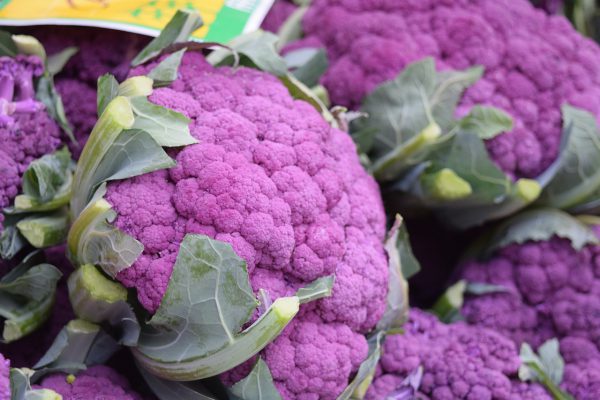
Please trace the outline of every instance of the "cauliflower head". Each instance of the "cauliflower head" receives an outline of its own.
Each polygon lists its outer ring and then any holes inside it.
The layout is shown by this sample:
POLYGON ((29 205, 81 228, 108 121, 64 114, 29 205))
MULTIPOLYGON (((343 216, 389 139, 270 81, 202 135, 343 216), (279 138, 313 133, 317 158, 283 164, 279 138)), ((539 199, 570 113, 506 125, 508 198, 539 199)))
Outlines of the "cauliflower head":
POLYGON ((43 63, 37 56, 24 56, 20 55, 14 58, 6 57, 0 57, 0 141, 2 145, 0 149, 0 209, 9 206, 20 190, 22 175, 32 161, 57 149, 61 143, 60 129, 47 113, 43 104, 35 99, 35 95, 33 79, 43 74, 43 63))
POLYGON ((10 378, 10 359, 6 358, 0 353, 0 397, 4 399, 9 399, 11 395, 10 378))
POLYGON ((422 367, 423 373, 417 394, 424 398, 435 400, 466 399, 472 400, 511 399, 550 399, 543 388, 535 384, 526 384, 518 381, 517 372, 520 362, 518 352, 514 343, 497 332, 479 327, 473 327, 461 322, 448 325, 442 323, 434 316, 413 308, 403 334, 391 335, 386 339, 376 378, 367 394, 367 399, 394 398, 402 388, 402 383, 408 375, 422 367))
POLYGON ((596 44, 578 34, 564 17, 547 15, 524 0, 425 0, 421 1, 369 0, 315 0, 302 23, 307 38, 294 46, 325 46, 331 65, 322 79, 334 103, 357 109, 364 96, 380 84, 395 77, 408 64, 428 56, 435 57, 438 69, 464 69, 478 64, 486 68, 483 77, 465 93, 458 113, 465 112, 475 104, 495 106, 509 113, 514 118, 514 129, 486 141, 486 147, 494 162, 512 179, 537 177, 557 158, 561 137, 561 104, 568 103, 600 116, 599 70, 600 52, 596 44))
MULTIPOLYGON (((187 233, 196 233, 229 243, 237 254, 246 261, 252 287, 255 292, 263 288, 271 299, 293 294, 300 287, 319 277, 336 274, 332 297, 302 306, 301 313, 284 332, 264 353, 277 387, 286 399, 334 399, 345 387, 351 374, 367 355, 367 345, 363 333, 374 327, 384 311, 387 285, 387 259, 384 252, 385 216, 377 186, 360 165, 355 147, 348 135, 328 125, 310 104, 292 98, 285 87, 274 76, 249 68, 211 67, 199 53, 186 53, 180 66, 178 78, 168 87, 156 89, 148 100, 176 111, 191 119, 190 132, 200 142, 172 153, 177 163, 176 167, 108 184, 106 199, 117 213, 114 225, 143 244, 145 250, 132 266, 116 275, 125 286, 136 288, 139 301, 151 313, 157 309, 166 290, 181 241, 187 233)), ((132 71, 133 75, 146 73, 155 63, 132 71)))
POLYGON ((81 373, 72 381, 64 374, 56 374, 45 377, 39 386, 34 386, 34 389, 50 389, 61 395, 63 400, 93 399, 114 400, 141 400, 141 396, 134 392, 125 378, 109 367, 99 365, 88 368, 81 373))

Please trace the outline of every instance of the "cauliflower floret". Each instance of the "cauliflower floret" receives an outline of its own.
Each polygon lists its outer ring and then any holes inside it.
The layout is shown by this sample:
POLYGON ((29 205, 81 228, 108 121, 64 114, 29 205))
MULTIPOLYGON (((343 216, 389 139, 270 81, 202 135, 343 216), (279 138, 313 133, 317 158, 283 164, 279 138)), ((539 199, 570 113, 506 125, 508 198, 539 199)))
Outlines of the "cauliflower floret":
POLYGON ((433 56, 439 69, 463 69, 480 64, 486 69, 483 78, 465 92, 459 111, 464 112, 475 104, 495 106, 509 113, 514 119, 514 129, 487 141, 486 146, 492 158, 503 171, 513 178, 535 178, 557 158, 561 135, 561 105, 565 103, 582 108, 600 116, 600 51, 595 43, 580 36, 564 17, 547 15, 524 0, 430 0, 408 1, 386 0, 315 0, 304 18, 305 44, 311 46, 319 43, 326 48, 331 65, 322 79, 334 104, 358 108, 364 96, 380 84, 395 77, 408 64, 428 56, 433 56))
POLYGON ((39 386, 34 386, 34 389, 50 389, 61 395, 63 400, 95 399, 110 400, 142 400, 138 394, 131 390, 130 386, 126 379, 110 368, 105 366, 93 366, 80 373, 71 384, 65 374, 57 374, 46 377, 39 386))
MULTIPOLYGON (((126 287, 136 287, 140 303, 152 313, 157 309, 166 290, 181 241, 186 233, 200 233, 231 244, 235 252, 246 261, 253 290, 265 289, 271 299, 293 294, 299 288, 319 277, 336 274, 332 297, 304 306, 301 314, 263 354, 285 399, 335 399, 366 354, 366 340, 362 334, 373 328, 384 312, 387 282, 387 261, 382 244, 385 231, 385 217, 377 186, 360 165, 354 145, 348 135, 329 126, 309 103, 295 100, 275 77, 253 69, 214 68, 198 53, 188 52, 179 68, 179 77, 169 88, 156 89, 149 100, 182 113, 192 120, 189 130, 200 142, 172 153, 178 163, 176 167, 109 184, 106 197, 118 214, 115 225, 144 244, 144 252, 131 267, 116 276, 126 287), (318 353, 306 340, 310 332, 313 340, 323 343, 318 353), (320 360, 322 354, 335 354, 335 360, 320 360), (310 362, 321 366, 324 370, 307 366, 310 362), (292 363, 283 369, 283 357, 292 363)), ((154 66, 135 69, 134 74, 144 73, 154 66)))
POLYGON ((4 399, 8 399, 11 397, 10 376, 10 361, 1 354, 0 355, 0 398, 4 399))
POLYGON ((498 333, 482 328, 469 326, 461 322, 449 325, 439 322, 436 317, 416 309, 412 309, 404 333, 387 337, 384 345, 383 352, 376 378, 367 395, 367 399, 377 400, 385 398, 401 388, 404 379, 420 367, 424 369, 419 391, 420 395, 433 400, 467 399, 471 400, 512 399, 551 399, 540 386, 518 382, 516 376, 520 361, 515 344, 498 333))

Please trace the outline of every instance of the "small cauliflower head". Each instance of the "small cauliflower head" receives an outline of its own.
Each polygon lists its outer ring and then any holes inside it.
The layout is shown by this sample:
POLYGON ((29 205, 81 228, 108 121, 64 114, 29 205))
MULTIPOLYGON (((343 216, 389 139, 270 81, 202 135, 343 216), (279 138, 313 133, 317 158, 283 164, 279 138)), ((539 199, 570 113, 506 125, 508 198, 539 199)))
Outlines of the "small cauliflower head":
POLYGON ((122 376, 107 366, 98 365, 87 369, 75 377, 62 374, 56 374, 45 377, 39 386, 35 385, 34 389, 50 389, 62 396, 63 400, 95 399, 110 400, 141 400, 142 398, 136 393, 131 388, 128 381, 122 376))
MULTIPOLYGON (((385 217, 377 185, 360 165, 354 145, 348 135, 328 125, 314 108, 304 101, 294 100, 278 79, 266 73, 247 68, 211 67, 199 53, 188 52, 183 58, 178 77, 169 87, 156 89, 149 99, 156 104, 178 111, 191 119, 190 130, 199 143, 173 152, 177 167, 108 184, 106 198, 117 213, 116 226, 142 243, 145 250, 132 266, 118 274, 117 278, 126 286, 136 288, 139 301, 151 313, 157 309, 166 290, 181 241, 187 233, 203 234, 231 245, 238 256, 246 261, 252 287, 256 293, 263 288, 270 299, 293 295, 297 289, 320 277, 335 274, 335 283, 331 297, 304 306, 295 320, 264 353, 276 384, 285 399, 335 399, 367 353, 367 344, 362 334, 373 328, 384 312, 387 282, 387 261, 382 244, 385 233, 385 217)), ((156 63, 134 70, 133 74, 145 74, 156 63)))
POLYGON ((10 360, 4 357, 4 355, 0 354, 0 398, 4 399, 8 399, 11 397, 10 376, 10 360))
MULTIPOLYGON (((496 252, 491 259, 483 262, 472 261, 462 266, 461 277, 470 282, 486 283, 503 286, 507 291, 467 297, 461 311, 468 323, 490 328, 511 338, 516 344, 529 343, 535 348, 547 340, 555 337, 560 339, 560 351, 566 362, 565 372, 562 387, 578 399, 591 399, 600 396, 600 347, 600 304, 598 300, 600 293, 600 245, 589 245, 578 251, 574 249, 570 241, 555 236, 545 241, 529 241, 523 244, 511 244, 496 252)), ((598 235, 600 230, 596 227, 594 231, 598 235)))
MULTIPOLYGON (((60 130, 56 124, 47 113, 43 104, 36 100, 33 79, 43 74, 43 64, 37 56, 24 56, 20 55, 14 58, 6 57, 0 57, 0 144, 0 209, 8 207, 20 189, 22 175, 32 161, 57 149, 61 143, 60 130)), ((0 232, 2 229, 2 216, 0 216, 0 232)))
POLYGON ((467 325, 461 322, 448 325, 442 323, 434 316, 417 309, 412 309, 403 334, 387 336, 383 349, 383 353, 375 379, 366 396, 366 400, 376 400, 396 397, 403 389, 403 381, 422 366, 423 372, 418 394, 424 398, 435 400, 453 400, 457 399, 480 400, 537 399, 542 400, 551 399, 544 389, 536 384, 528 384, 517 381, 517 373, 520 362, 517 348, 511 340, 491 330, 467 325))
POLYGON ((578 34, 564 17, 546 15, 542 10, 536 9, 526 0, 430 0, 408 1, 386 0, 314 0, 303 20, 305 40, 292 46, 325 46, 331 65, 322 80, 333 102, 358 109, 363 98, 380 84, 393 78, 409 64, 429 56, 434 58, 439 69, 464 69, 477 65, 485 67, 484 77, 466 91, 458 111, 465 112, 476 104, 499 107, 514 118, 514 129, 485 142, 492 159, 511 178, 535 178, 557 158, 561 139, 561 105, 568 103, 600 116, 600 52, 596 44, 578 34))

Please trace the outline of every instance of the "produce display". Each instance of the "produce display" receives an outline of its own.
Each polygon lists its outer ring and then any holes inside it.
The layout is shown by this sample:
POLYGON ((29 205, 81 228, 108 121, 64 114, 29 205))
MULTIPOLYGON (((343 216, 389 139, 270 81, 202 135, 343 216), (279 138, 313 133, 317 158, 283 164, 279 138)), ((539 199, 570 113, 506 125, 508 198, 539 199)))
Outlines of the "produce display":
MULTIPOLYGON (((119 26, 125 31, 79 26, 10 26, 0 31, 0 400, 423 400, 594 400, 600 398, 600 50, 587 26, 592 6, 566 1, 488 0, 432 1, 276 0, 271 8, 251 13, 265 16, 261 30, 241 33, 229 43, 190 41, 206 22, 190 2, 181 8, 174 2, 150 2, 148 7, 169 10, 170 20, 154 38, 141 35, 135 26, 119 26)), ((74 12, 101 5, 80 3, 74 12)), ((231 34, 237 27, 215 27, 231 34)))

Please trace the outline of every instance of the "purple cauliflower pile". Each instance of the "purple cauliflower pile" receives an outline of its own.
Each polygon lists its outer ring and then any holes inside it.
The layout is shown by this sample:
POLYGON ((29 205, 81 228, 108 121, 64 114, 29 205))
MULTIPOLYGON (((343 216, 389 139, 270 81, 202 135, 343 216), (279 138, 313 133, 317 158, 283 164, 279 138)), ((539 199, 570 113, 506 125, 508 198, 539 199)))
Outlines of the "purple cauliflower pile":
POLYGON ((488 329, 470 326, 462 322, 447 325, 442 323, 434 316, 413 308, 403 334, 388 336, 383 347, 383 353, 374 381, 365 398, 369 400, 392 399, 418 399, 447 400, 460 399, 477 400, 506 399, 535 400, 552 399, 542 387, 536 384, 528 384, 520 382, 517 377, 520 361, 517 348, 514 343, 500 334, 488 329), (403 383, 407 377, 417 371, 422 366, 423 373, 417 393, 411 392, 412 388, 403 383))
MULTIPOLYGON (((8 207, 20 191, 22 175, 32 161, 57 149, 61 143, 61 134, 58 127, 45 110, 44 105, 35 99, 34 79, 43 73, 43 64, 37 56, 24 56, 20 55, 15 58, 5 57, 0 57, 0 143, 2 143, 0 150, 0 209, 8 207)), ((0 212, 0 231, 2 231, 4 216, 0 212)))
MULTIPOLYGON (((262 352, 284 399, 334 399, 346 386, 350 377, 367 354, 367 342, 363 335, 374 327, 385 309, 388 265, 382 242, 385 232, 385 217, 377 186, 360 165, 355 147, 348 135, 328 125, 310 104, 292 98, 286 88, 273 76, 253 69, 214 68, 206 62, 201 54, 188 52, 183 59, 177 79, 168 87, 154 90, 150 101, 182 113, 191 119, 190 131, 199 142, 174 153, 177 167, 109 184, 106 197, 118 215, 114 225, 144 244, 144 252, 131 267, 116 276, 125 286, 136 288, 139 302, 152 313, 157 309, 166 290, 181 240, 188 233, 202 234, 231 244, 237 255, 246 261, 252 289, 265 289, 271 299, 294 294, 297 289, 320 277, 335 274, 335 283, 331 297, 302 306, 299 314, 276 341, 262 352)), ((224 377, 231 382, 242 377, 238 370, 224 377)), ((156 63, 132 71, 134 75, 148 72, 156 63)))
POLYGON ((73 127, 74 133, 80 147, 69 146, 72 154, 77 158, 87 138, 97 119, 96 98, 97 79, 106 73, 110 73, 122 79, 128 74, 130 61, 147 42, 147 38, 136 34, 97 28, 67 27, 59 27, 54 26, 33 29, 32 34, 40 38, 49 54, 55 54, 70 46, 78 47, 78 52, 72 57, 55 79, 56 87, 62 98, 66 115, 73 127))
POLYGON ((478 64, 485 68, 484 77, 466 91, 458 111, 460 115, 476 104, 499 107, 514 118, 514 129, 485 142, 492 159, 511 178, 535 178, 556 159, 561 139, 561 104, 566 103, 582 108, 600 117, 600 51, 596 44, 577 33, 564 17, 547 15, 524 0, 422 0, 418 1, 374 0, 315 0, 302 22, 306 38, 292 47, 326 47, 331 66, 322 78, 333 103, 358 108, 364 96, 381 83, 396 77, 407 64, 431 55, 440 69, 464 69, 478 64))
POLYGON ((109 367, 103 366, 95 366, 89 368, 75 377, 62 374, 55 374, 44 378, 40 385, 35 385, 33 389, 50 389, 61 395, 63 400, 95 399, 110 400, 141 400, 140 396, 132 390, 127 380, 109 367))
MULTIPOLYGON (((554 237, 547 241, 530 241, 523 244, 511 244, 496 252, 491 260, 483 262, 472 261, 463 266, 461 277, 469 282, 488 283, 504 287, 508 291, 467 297, 461 311, 468 323, 489 328, 506 335, 518 344, 526 342, 535 348, 550 338, 557 337, 560 341, 560 350, 567 364, 564 381, 565 388, 579 399, 591 399, 600 397, 600 304, 598 300, 600 293, 600 246, 589 245, 576 252, 569 240, 554 237)), ((597 235, 600 230, 596 228, 597 235)))
POLYGON ((275 33, 278 31, 281 26, 287 19, 298 7, 290 0, 276 0, 269 12, 265 18, 261 26, 262 29, 275 33))

